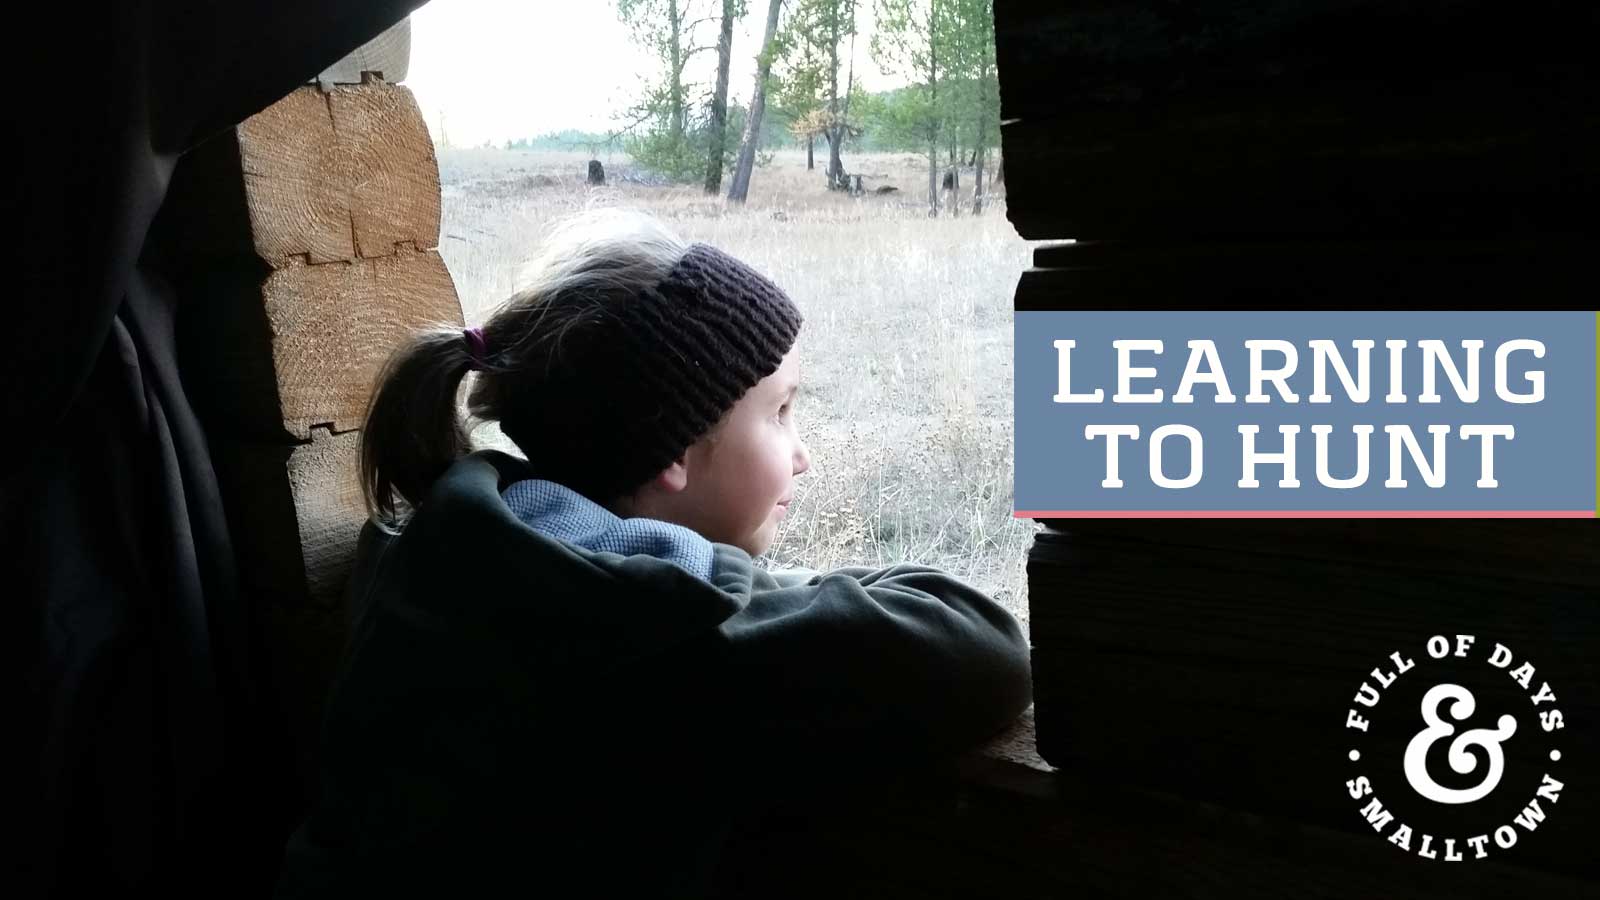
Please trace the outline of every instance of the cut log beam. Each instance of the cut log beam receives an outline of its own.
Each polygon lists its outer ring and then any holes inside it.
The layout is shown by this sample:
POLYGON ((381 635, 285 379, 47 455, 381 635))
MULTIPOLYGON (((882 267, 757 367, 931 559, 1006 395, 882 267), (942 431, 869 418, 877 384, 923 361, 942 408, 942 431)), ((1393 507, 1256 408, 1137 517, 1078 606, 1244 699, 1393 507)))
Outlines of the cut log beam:
POLYGON ((262 260, 275 267, 292 264, 298 256, 309 264, 391 255, 402 242, 429 249, 438 245, 440 202, 436 157, 419 109, 409 89, 380 83, 336 87, 328 94, 310 86, 301 88, 239 127, 237 141, 254 250, 262 260))
POLYGON ((375 376, 392 349, 414 329, 432 323, 460 325, 462 317, 450 275, 437 251, 406 250, 391 256, 320 265, 292 266, 272 271, 258 281, 253 273, 215 272, 187 287, 188 307, 180 340, 192 398, 211 430, 243 439, 287 443, 310 439, 312 427, 327 426, 339 433, 360 427, 375 376))
POLYGON ((273 271, 261 287, 260 298, 271 332, 271 350, 284 430, 297 439, 309 438, 312 427, 330 424, 336 433, 360 427, 375 376, 387 355, 415 329, 430 323, 460 325, 461 315, 453 284, 442 258, 432 250, 323 266, 300 266, 273 271))
POLYGON ((187 154, 176 172, 156 231, 165 250, 187 269, 203 259, 239 266, 252 259, 271 268, 388 256, 401 247, 436 248, 440 224, 440 197, 436 156, 416 101, 408 89, 371 80, 362 85, 336 86, 326 93, 315 86, 301 87, 267 109, 187 154))
POLYGON ((290 445, 212 437, 212 458, 230 515, 230 528, 242 579, 257 595, 271 598, 277 604, 294 608, 338 609, 351 563, 349 550, 366 517, 358 477, 359 431, 334 434, 329 428, 317 428, 307 443, 290 445))
POLYGON ((1473 240, 1538 233, 1594 233, 1592 210, 1600 185, 1600 122, 1595 103, 1592 7, 1546 3, 1509 17, 1501 5, 1480 0, 1444 4, 1406 0, 1377 4, 1322 0, 1267 0, 1258 3, 1159 4, 1122 0, 1089 3, 1013 0, 994 4, 1009 217, 1024 239, 1205 240, 1452 237, 1473 240))

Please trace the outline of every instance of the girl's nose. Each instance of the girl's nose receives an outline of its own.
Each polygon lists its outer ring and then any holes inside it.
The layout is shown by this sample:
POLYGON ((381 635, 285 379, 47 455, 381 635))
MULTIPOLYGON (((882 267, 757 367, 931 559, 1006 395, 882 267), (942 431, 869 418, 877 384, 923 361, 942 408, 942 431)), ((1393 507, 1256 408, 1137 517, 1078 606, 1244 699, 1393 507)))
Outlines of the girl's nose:
POLYGON ((796 450, 794 458, 794 475, 800 475, 807 471, 810 467, 811 463, 809 449, 803 440, 797 439, 796 450))

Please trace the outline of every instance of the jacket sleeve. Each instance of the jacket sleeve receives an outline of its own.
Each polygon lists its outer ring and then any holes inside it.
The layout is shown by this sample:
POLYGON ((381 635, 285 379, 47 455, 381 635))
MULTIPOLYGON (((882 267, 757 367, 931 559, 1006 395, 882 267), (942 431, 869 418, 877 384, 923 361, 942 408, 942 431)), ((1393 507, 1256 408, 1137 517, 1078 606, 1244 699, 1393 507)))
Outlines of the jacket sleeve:
POLYGON ((748 607, 721 625, 734 666, 729 679, 741 713, 737 738, 747 751, 772 765, 825 766, 832 762, 939 756, 971 748, 1010 724, 1032 702, 1028 645, 1016 620, 992 599, 947 573, 925 566, 902 564, 885 568, 847 567, 816 575, 801 583, 759 578, 748 607))

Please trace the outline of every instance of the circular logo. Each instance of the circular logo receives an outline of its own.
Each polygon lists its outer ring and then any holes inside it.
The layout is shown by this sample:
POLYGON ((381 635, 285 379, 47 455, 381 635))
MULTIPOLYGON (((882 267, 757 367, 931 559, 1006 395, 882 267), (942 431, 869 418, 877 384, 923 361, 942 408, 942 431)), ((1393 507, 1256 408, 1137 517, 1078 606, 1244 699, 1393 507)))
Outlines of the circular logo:
POLYGON ((1559 801, 1564 785, 1559 774, 1560 740, 1566 724, 1555 690, 1530 660, 1522 659, 1506 644, 1460 635, 1431 635, 1419 649, 1394 651, 1361 682, 1346 713, 1344 725, 1351 771, 1344 786, 1358 816, 1396 848, 1426 859, 1453 862, 1482 859, 1508 850, 1543 825, 1559 801))

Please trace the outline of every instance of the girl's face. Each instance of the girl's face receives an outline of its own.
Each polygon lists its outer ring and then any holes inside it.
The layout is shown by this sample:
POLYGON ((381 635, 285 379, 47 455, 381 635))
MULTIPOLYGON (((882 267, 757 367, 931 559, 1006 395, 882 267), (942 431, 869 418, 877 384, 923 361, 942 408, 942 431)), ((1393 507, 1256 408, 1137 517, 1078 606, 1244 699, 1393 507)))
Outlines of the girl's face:
POLYGON ((800 378, 799 354, 792 348, 777 370, 747 391, 712 433, 703 437, 687 450, 684 457, 654 482, 670 489, 653 497, 655 510, 641 509, 639 513, 683 524, 712 541, 739 546, 754 557, 769 549, 793 494, 793 479, 810 467, 809 452, 798 432, 794 404, 800 378))

